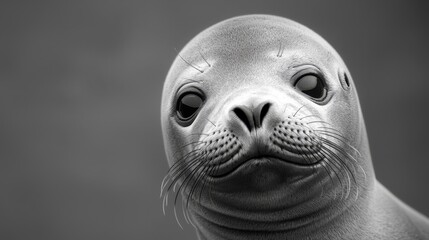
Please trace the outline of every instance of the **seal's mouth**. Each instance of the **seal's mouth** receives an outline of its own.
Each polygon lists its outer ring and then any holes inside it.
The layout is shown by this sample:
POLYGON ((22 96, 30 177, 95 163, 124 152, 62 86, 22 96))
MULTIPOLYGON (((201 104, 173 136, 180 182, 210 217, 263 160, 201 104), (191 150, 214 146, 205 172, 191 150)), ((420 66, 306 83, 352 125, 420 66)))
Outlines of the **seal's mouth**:
POLYGON ((214 172, 209 175, 214 179, 220 179, 228 177, 241 172, 251 172, 253 168, 260 168, 264 166, 270 166, 285 167, 292 171, 294 170, 298 171, 304 169, 311 169, 318 165, 323 161, 323 157, 308 159, 306 159, 301 156, 292 156, 287 158, 273 155, 258 155, 260 156, 243 157, 239 159, 227 161, 227 162, 220 164, 216 167, 216 171, 212 171, 214 172))

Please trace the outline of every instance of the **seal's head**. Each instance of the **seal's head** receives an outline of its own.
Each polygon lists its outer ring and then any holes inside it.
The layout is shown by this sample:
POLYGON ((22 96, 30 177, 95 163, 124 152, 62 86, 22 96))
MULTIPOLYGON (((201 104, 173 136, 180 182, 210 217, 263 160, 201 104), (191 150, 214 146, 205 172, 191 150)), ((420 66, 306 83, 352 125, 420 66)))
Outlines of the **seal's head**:
POLYGON ((340 57, 328 43, 311 30, 293 21, 278 17, 263 15, 250 15, 230 19, 214 25, 198 35, 185 46, 172 65, 165 82, 163 91, 161 117, 165 148, 170 169, 162 185, 164 203, 168 202, 168 193, 172 191, 181 192, 185 208, 190 214, 185 214, 195 224, 200 235, 210 238, 242 239, 232 234, 236 231, 250 231, 258 237, 305 227, 307 223, 341 214, 373 187, 374 178, 365 128, 355 87, 349 72, 340 57))

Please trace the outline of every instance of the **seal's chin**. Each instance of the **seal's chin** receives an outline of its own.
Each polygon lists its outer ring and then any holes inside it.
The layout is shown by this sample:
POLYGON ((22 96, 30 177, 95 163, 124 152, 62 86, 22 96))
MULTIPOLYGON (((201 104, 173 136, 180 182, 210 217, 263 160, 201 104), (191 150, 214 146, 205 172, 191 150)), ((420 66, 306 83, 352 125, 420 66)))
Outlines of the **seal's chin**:
POLYGON ((264 191, 271 190, 285 184, 292 184, 304 178, 310 177, 314 173, 316 168, 323 161, 320 159, 311 163, 301 164, 294 161, 290 161, 286 159, 268 156, 261 156, 242 160, 235 164, 231 163, 223 166, 222 173, 211 177, 215 181, 222 187, 224 191, 240 191, 248 189, 264 191))

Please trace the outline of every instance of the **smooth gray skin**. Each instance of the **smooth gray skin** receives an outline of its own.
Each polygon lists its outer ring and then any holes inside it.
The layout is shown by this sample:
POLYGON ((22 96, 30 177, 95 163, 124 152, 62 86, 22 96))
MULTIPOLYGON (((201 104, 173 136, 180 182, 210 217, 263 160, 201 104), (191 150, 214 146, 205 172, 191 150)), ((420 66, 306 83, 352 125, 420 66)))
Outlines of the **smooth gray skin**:
MULTIPOLYGON (((262 15, 249 15, 234 18, 221 22, 205 30, 188 43, 174 62, 165 81, 162 100, 161 117, 166 154, 170 167, 176 161, 188 161, 183 156, 195 149, 208 150, 206 145, 185 144, 198 141, 208 142, 207 136, 200 133, 212 134, 212 140, 220 136, 219 130, 235 133, 237 143, 241 148, 240 152, 229 159, 220 159, 227 162, 239 162, 247 156, 258 158, 244 164, 234 172, 222 178, 210 177, 208 172, 204 172, 196 181, 207 181, 201 199, 191 197, 188 210, 199 239, 420 239, 429 239, 429 220, 400 201, 377 181, 374 174, 365 126, 355 86, 345 64, 337 53, 325 40, 309 29, 295 22, 281 17, 262 15), (253 149, 269 149, 264 154, 271 154, 275 150, 267 136, 272 136, 275 127, 290 116, 311 129, 323 129, 328 125, 347 139, 347 143, 334 137, 329 139, 347 152, 348 157, 331 148, 346 164, 338 166, 323 160, 308 167, 255 155, 253 149), (200 89, 206 98, 194 121, 188 127, 178 124, 176 114, 177 96, 191 86, 200 89), (294 80, 302 70, 318 68, 325 79, 328 92, 328 98, 321 103, 314 101, 294 87, 294 80), (268 102, 272 105, 259 128, 248 130, 241 120, 231 111, 238 106, 244 106, 255 112, 260 104, 268 102), (345 86, 344 73, 348 76, 350 87, 345 86)), ((220 144, 228 143, 222 140, 211 145, 223 150, 220 144)), ((210 166, 210 161, 204 161, 208 155, 202 155, 201 161, 210 166)), ((184 187, 183 196, 189 195, 189 188, 184 187)), ((289 159, 292 155, 285 152, 282 159, 289 159)), ((304 163, 302 158, 294 163, 304 163)))

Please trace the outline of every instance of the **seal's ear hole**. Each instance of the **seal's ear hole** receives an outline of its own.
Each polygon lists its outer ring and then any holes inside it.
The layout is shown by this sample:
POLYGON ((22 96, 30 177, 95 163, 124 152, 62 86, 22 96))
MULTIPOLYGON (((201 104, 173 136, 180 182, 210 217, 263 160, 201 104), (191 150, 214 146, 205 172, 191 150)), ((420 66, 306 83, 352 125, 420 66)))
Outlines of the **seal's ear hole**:
POLYGON ((345 82, 348 87, 350 87, 350 85, 348 77, 346 73, 344 75, 345 82))
POLYGON ((347 74, 347 73, 344 72, 343 74, 339 73, 339 78, 341 85, 344 90, 349 90, 350 88, 350 83, 349 78, 347 74))

